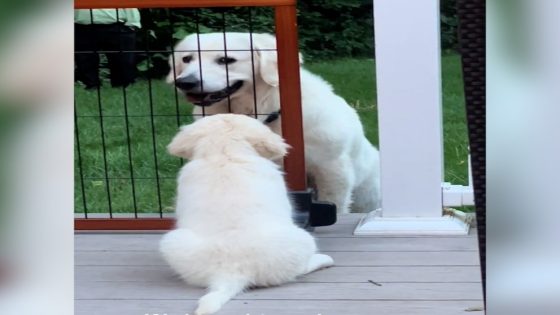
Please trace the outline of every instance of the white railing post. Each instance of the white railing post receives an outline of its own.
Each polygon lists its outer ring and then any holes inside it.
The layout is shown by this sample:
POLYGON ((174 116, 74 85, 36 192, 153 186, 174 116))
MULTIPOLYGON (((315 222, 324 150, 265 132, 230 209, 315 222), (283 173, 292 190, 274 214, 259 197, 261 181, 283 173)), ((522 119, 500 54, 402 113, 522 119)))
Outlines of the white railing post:
POLYGON ((441 65, 439 0, 374 0, 374 18, 380 152, 382 209, 367 216, 356 229, 356 234, 465 234, 467 227, 450 217, 442 217, 443 208, 442 199, 443 161, 441 93, 441 65))

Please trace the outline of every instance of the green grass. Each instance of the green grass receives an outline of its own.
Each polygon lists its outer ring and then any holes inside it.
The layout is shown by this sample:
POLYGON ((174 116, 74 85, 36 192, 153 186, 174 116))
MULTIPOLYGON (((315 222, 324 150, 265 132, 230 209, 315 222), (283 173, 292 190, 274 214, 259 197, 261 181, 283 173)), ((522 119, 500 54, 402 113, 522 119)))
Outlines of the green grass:
MULTIPOLYGON (((161 80, 153 80, 151 84, 152 95, 149 94, 149 82, 141 81, 126 89, 126 110, 122 89, 101 88, 101 98, 105 147, 104 152, 101 137, 99 101, 97 91, 86 91, 76 84, 75 93, 78 133, 80 144, 80 155, 75 154, 75 198, 76 212, 84 212, 84 195, 88 212, 109 212, 108 188, 113 212, 133 212, 135 207, 141 213, 147 212, 172 211, 175 191, 175 178, 182 161, 167 154, 165 148, 176 132, 179 125, 192 122, 189 116, 191 109, 181 98, 177 108, 175 91, 161 80), (156 157, 160 191, 158 197, 158 183, 156 179, 156 157), (131 177, 134 177, 135 199, 133 197, 131 177), (107 182, 105 174, 104 153, 107 163, 107 182), (80 178, 81 172, 84 178, 84 193, 80 178), (150 109, 150 96, 154 106, 150 109), (128 124, 125 115, 125 109, 128 113, 128 124), (151 133, 153 124, 155 133, 151 133), (79 166, 81 156, 81 171, 79 166)), ((467 133, 464 109, 464 101, 460 60, 457 55, 444 56, 442 61, 445 153, 445 180, 458 184, 467 184, 467 133)), ((307 68, 330 82, 338 93, 357 109, 365 127, 367 137, 372 143, 377 144, 377 114, 374 69, 374 61, 352 59, 306 64, 307 68)))

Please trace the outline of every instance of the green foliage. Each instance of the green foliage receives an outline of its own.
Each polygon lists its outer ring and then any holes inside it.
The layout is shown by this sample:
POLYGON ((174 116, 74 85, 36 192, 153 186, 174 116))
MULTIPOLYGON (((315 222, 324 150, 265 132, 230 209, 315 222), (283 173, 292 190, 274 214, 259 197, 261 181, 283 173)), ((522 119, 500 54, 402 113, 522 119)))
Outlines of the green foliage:
POLYGON ((456 0, 441 0, 441 45, 444 50, 456 50, 458 42, 457 33, 458 23, 458 19, 456 7, 456 0))
POLYGON ((300 47, 307 59, 316 60, 349 57, 373 57, 373 13, 371 1, 365 2, 361 0, 315 0, 313 1, 300 1, 298 7, 298 18, 300 47))
MULTIPOLYGON (((307 62, 342 58, 370 58, 374 56, 373 9, 372 0, 300 0, 298 4, 298 23, 300 48, 307 62)), ((140 49, 145 50, 169 51, 176 42, 189 34, 198 32, 202 33, 230 31, 241 32, 274 32, 274 13, 272 8, 254 8, 240 7, 238 8, 186 9, 149 9, 141 10, 143 27, 141 32, 140 49)), ((454 0, 441 0, 441 20, 442 46, 444 50, 455 49, 457 45, 457 17, 454 0)), ((157 53, 141 58, 138 69, 141 73, 160 76, 168 71, 167 54, 157 53)))

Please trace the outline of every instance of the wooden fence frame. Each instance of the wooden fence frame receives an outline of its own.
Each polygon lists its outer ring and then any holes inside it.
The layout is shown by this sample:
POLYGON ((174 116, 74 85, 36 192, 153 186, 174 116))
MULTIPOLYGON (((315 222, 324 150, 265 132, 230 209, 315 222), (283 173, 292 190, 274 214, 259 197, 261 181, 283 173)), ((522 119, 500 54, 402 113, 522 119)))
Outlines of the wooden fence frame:
MULTIPOLYGON (((280 97, 282 112, 282 133, 288 144, 292 147, 284 162, 284 167, 289 190, 294 191, 303 191, 307 190, 305 164, 300 85, 296 4, 296 0, 198 0, 194 1, 182 0, 74 0, 74 9, 123 8, 195 8, 218 7, 273 7, 275 11, 275 22, 277 45, 280 97)), ((167 230, 174 227, 174 218, 113 218, 109 219, 91 218, 87 219, 75 218, 75 230, 167 230)))

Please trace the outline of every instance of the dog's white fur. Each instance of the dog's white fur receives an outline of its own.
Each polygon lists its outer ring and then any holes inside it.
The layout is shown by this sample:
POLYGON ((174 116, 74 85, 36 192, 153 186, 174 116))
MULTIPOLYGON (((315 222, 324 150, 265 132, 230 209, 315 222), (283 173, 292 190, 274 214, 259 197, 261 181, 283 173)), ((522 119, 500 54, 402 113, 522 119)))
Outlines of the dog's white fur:
POLYGON ((307 232, 294 224, 291 217, 292 208, 279 165, 270 160, 281 159, 287 152, 288 147, 283 139, 257 120, 244 115, 220 114, 204 118, 184 127, 167 148, 171 154, 190 160, 181 170, 178 180, 177 211, 177 229, 166 234, 159 245, 164 257, 176 272, 190 284, 209 288, 209 293, 201 298, 195 314, 201 315, 215 313, 231 298, 248 287, 277 285, 293 280, 298 276, 332 265, 333 261, 329 256, 315 253, 317 249, 313 237, 307 232))
MULTIPOLYGON (((306 164, 309 177, 316 186, 319 200, 330 201, 337 205, 339 213, 349 212, 351 204, 353 212, 366 212, 379 208, 379 152, 366 139, 359 117, 354 109, 335 93, 330 85, 319 77, 302 68, 300 69, 302 102, 306 164)), ((206 93, 221 90, 228 85, 226 77, 229 77, 229 85, 241 80, 245 82, 242 88, 231 96, 229 106, 227 99, 205 108, 195 106, 194 115, 224 113, 230 110, 234 113, 253 114, 256 107, 259 113, 272 113, 280 108, 278 81, 278 68, 276 52, 268 49, 276 49, 276 38, 268 34, 253 34, 251 43, 251 36, 246 33, 226 33, 227 56, 238 60, 227 67, 216 62, 217 58, 224 57, 224 33, 189 35, 177 45, 170 62, 173 67, 167 79, 170 84, 178 78, 194 75, 203 81, 203 88, 206 93), (186 64, 182 59, 187 55, 192 56, 192 60, 186 64), (201 50, 215 50, 197 53, 199 41, 201 50), (254 103, 253 85, 256 91, 256 105, 254 103)), ((279 120, 268 125, 277 133, 281 133, 279 120)), ((266 114, 259 119, 265 120, 266 114)))

